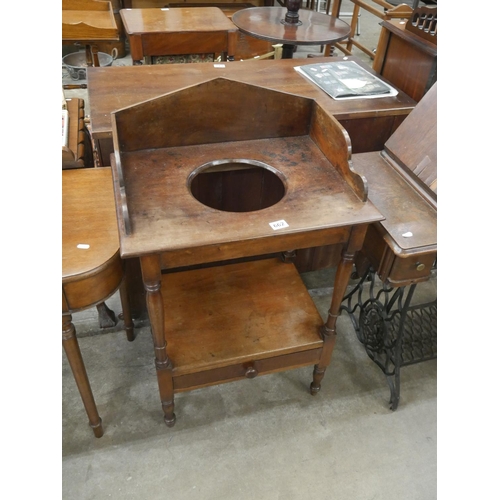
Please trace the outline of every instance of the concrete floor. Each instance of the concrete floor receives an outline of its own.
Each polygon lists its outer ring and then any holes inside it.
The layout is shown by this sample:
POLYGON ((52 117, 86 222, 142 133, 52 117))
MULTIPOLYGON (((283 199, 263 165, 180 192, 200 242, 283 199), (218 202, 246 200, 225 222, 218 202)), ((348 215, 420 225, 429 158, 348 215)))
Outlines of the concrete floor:
MULTIPOLYGON (((168 429, 163 422, 154 366, 152 342, 149 327, 138 328, 135 342, 127 342, 124 331, 102 332, 95 326, 93 335, 78 337, 104 428, 104 437, 96 439, 87 424, 87 419, 66 359, 63 354, 62 431, 62 490, 64 499, 84 500, 113 498, 126 499, 264 499, 335 498, 341 500, 383 498, 387 500, 427 500, 436 498, 437 392, 436 384, 437 364, 435 360, 402 368, 400 407, 394 412, 388 408, 389 391, 382 373, 370 359, 357 339, 349 318, 344 314, 339 318, 337 343, 319 395, 312 397, 308 391, 313 369, 309 367, 201 389, 176 395, 176 426, 168 429)), ((304 274, 307 285, 318 291, 330 284, 331 271, 304 274)), ((85 332, 81 324, 97 323, 94 311, 88 311, 85 318, 74 315, 77 332, 85 332)), ((330 296, 321 294, 313 299, 324 319, 330 296)), ((116 296, 107 302, 116 312, 120 311, 116 296)), ((435 290, 435 282, 426 285, 435 290)))
MULTIPOLYGON (((104 429, 104 437, 94 439, 64 352, 62 358, 62 498, 74 500, 128 499, 209 500, 242 500, 258 498, 272 500, 308 498, 346 500, 368 499, 401 500, 430 500, 437 497, 437 364, 435 360, 402 368, 401 401, 397 412, 388 409, 389 391, 381 370, 369 359, 356 336, 349 318, 344 314, 339 318, 337 343, 319 395, 312 397, 308 391, 313 367, 304 368, 206 388, 175 395, 177 424, 171 430, 164 425, 155 373, 152 341, 148 325, 139 326, 135 342, 127 342, 121 323, 108 330, 100 330, 95 309, 73 315, 80 346, 104 429)), ((329 304, 332 270, 302 275, 320 312, 324 318, 329 304)), ((378 37, 378 18, 362 13, 361 37, 375 48, 378 37)), ((435 295, 436 283, 435 279, 421 287, 422 298, 435 295)), ((107 303, 117 314, 121 309, 116 294, 107 303)), ((85 90, 66 91, 66 97, 86 97, 85 90)), ((298 58, 314 52, 310 47, 296 52, 298 58)), ((113 64, 129 64, 124 57, 113 64)))

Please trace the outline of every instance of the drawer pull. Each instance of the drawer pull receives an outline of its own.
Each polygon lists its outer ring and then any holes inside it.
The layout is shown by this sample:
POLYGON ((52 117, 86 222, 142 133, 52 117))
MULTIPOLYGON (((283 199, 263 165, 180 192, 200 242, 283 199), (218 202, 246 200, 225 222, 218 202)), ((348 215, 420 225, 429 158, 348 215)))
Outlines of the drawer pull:
POLYGON ((249 367, 248 367, 245 373, 245 377, 250 378, 255 378, 258 374, 257 370, 252 366, 251 366, 249 367))
POLYGON ((425 264, 417 262, 416 265, 417 272, 418 271, 423 271, 425 268, 425 264))

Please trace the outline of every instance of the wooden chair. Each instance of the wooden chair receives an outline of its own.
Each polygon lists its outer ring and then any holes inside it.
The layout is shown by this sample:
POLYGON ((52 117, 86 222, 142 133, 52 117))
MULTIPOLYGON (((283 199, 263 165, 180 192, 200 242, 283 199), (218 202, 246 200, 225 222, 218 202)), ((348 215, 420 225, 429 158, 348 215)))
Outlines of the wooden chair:
MULTIPOLYGON (((355 39, 358 29, 359 16, 362 9, 378 17, 383 20, 398 19, 407 19, 412 16, 413 9, 405 4, 394 6, 384 0, 349 0, 354 4, 350 26, 351 28, 349 36, 346 40, 330 45, 326 45, 324 55, 327 56, 332 55, 333 47, 348 55, 353 55, 352 50, 353 46, 357 48, 374 60, 375 56, 373 50, 362 44, 360 40, 355 39)), ((331 12, 331 16, 339 17, 341 13, 341 8, 342 0, 334 0, 331 12)))
POLYGON ((62 342, 92 428, 96 437, 101 437, 103 433, 102 422, 99 416, 77 340, 75 327, 72 321, 72 314, 102 304, 119 289, 127 338, 130 342, 134 340, 134 327, 129 306, 127 294, 126 273, 120 255, 111 170, 107 168, 94 168, 90 169, 68 169, 62 171, 62 342))

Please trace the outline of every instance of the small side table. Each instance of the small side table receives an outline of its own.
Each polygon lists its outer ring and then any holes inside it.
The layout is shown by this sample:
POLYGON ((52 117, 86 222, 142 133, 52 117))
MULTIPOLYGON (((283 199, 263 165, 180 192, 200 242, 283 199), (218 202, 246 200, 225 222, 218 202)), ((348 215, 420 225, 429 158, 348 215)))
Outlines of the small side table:
POLYGON ((294 45, 322 45, 334 43, 347 38, 351 30, 347 23, 330 15, 308 10, 301 10, 298 22, 292 23, 284 21, 290 11, 286 8, 280 7, 258 7, 241 10, 235 13, 232 18, 233 23, 245 34, 276 43, 283 43, 282 59, 293 58, 294 45))
POLYGON ((222 54, 222 60, 234 60, 237 36, 237 29, 220 8, 213 7, 201 7, 197 8, 171 8, 121 9, 120 13, 129 42, 131 55, 135 65, 142 64, 142 59, 146 56, 181 55, 187 54, 216 53, 222 54))
POLYGON ((78 343, 72 317, 73 313, 98 305, 107 299, 119 289, 127 338, 130 342, 134 340, 134 329, 128 301, 124 263, 120 257, 111 171, 109 168, 92 168, 63 170, 62 175, 62 342, 95 437, 103 436, 103 429, 78 343))

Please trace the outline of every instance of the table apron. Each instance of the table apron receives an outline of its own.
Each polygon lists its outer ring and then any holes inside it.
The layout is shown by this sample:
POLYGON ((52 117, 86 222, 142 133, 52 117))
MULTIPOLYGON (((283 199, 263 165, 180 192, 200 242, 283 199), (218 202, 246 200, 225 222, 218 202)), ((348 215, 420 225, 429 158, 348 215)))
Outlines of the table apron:
POLYGON ((269 254, 318 246, 345 243, 350 239, 351 227, 330 228, 318 230, 274 236, 252 240, 245 240, 208 246, 167 251, 160 254, 161 269, 170 269, 194 265, 269 254))
MULTIPOLYGON (((132 54, 134 60, 147 56, 180 55, 198 53, 220 53, 228 51, 228 31, 218 31, 216 32, 169 33, 152 33, 137 35, 141 42, 141 48, 142 54, 132 54), (140 55, 142 57, 135 57, 140 55)), ((136 35, 131 35, 130 38, 136 37, 136 35)), ((134 43, 134 48, 139 44, 134 43)))

